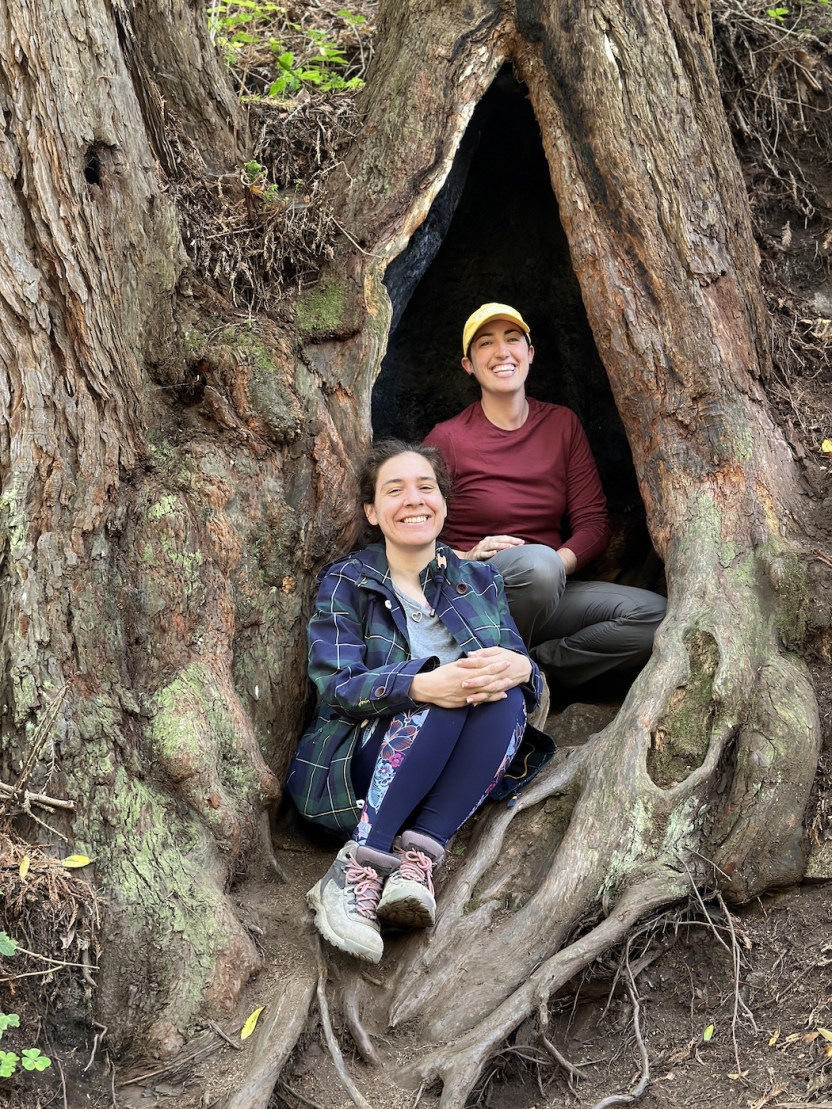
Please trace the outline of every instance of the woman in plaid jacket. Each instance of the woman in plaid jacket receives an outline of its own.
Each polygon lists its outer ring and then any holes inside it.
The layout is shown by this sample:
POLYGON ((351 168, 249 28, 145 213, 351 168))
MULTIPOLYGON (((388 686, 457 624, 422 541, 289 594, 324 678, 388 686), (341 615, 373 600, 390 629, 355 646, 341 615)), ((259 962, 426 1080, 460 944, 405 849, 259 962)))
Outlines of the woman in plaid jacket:
POLYGON ((499 573, 487 563, 459 560, 450 549, 435 542, 445 520, 449 481, 443 458, 435 448, 388 441, 375 446, 364 466, 360 489, 365 516, 383 539, 330 566, 323 576, 309 628, 309 673, 319 692, 318 715, 301 740, 288 774, 287 790, 304 817, 350 837, 326 874, 307 895, 319 931, 332 945, 371 962, 379 962, 383 949, 378 920, 401 925, 430 926, 436 915, 431 873, 443 858, 445 844, 501 780, 524 735, 527 714, 539 701, 542 682, 509 614, 499 573))

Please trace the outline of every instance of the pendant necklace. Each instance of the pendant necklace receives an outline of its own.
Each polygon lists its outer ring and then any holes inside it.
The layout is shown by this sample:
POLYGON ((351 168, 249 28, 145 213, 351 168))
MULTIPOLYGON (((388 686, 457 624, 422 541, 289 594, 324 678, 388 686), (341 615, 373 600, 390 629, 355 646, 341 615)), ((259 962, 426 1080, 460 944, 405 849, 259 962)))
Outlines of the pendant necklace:
POLYGON ((426 616, 431 615, 426 608, 422 608, 419 602, 401 592, 394 583, 391 578, 391 584, 394 592, 407 610, 408 617, 418 624, 426 616))

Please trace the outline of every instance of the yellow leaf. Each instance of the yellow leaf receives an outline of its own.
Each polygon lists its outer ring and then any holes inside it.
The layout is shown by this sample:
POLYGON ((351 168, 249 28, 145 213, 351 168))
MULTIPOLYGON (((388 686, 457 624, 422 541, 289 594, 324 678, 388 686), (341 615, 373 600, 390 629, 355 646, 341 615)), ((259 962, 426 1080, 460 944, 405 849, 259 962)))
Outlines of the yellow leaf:
POLYGON ((245 1040, 254 1032, 259 1016, 263 1010, 264 1006, 261 1006, 253 1011, 246 1020, 242 1028, 240 1035, 241 1040, 245 1040))
POLYGON ((827 1029, 823 1027, 819 1027, 817 1030, 822 1037, 829 1042, 832 1042, 832 1032, 827 1029))
POLYGON ((779 1038, 780 1034, 780 1028, 778 1028, 773 1034, 768 1042, 768 1046, 774 1046, 779 1038))
POLYGON ((826 455, 832 455, 832 439, 824 439, 821 446, 822 452, 826 455))
POLYGON ((72 855, 62 859, 62 865, 66 868, 80 868, 89 864, 93 860, 84 855, 72 855))
POLYGON ((25 878, 29 871, 31 860, 30 856, 28 854, 23 857, 19 867, 19 874, 21 878, 25 878))
POLYGON ((744 1070, 744 1071, 729 1073, 727 1076, 732 1080, 736 1081, 742 1078, 744 1078, 749 1074, 749 1070, 744 1070))
POLYGON ((828 1044, 824 1050, 823 1055, 824 1058, 832 1058, 832 1044, 828 1044))
POLYGON ((715 1026, 711 1024, 704 1029, 703 1034, 703 1038, 704 1042, 708 1042, 711 1040, 715 1030, 715 1026))

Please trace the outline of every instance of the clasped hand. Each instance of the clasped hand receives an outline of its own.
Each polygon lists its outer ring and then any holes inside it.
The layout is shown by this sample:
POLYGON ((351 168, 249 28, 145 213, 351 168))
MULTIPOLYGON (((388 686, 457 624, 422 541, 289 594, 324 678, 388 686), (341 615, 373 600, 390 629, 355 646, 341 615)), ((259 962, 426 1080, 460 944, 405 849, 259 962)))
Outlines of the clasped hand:
POLYGON ((531 676, 532 664, 527 656, 499 646, 479 649, 454 662, 441 665, 434 670, 416 675, 410 687, 410 696, 416 701, 452 708, 505 699, 507 690, 527 682, 531 676))

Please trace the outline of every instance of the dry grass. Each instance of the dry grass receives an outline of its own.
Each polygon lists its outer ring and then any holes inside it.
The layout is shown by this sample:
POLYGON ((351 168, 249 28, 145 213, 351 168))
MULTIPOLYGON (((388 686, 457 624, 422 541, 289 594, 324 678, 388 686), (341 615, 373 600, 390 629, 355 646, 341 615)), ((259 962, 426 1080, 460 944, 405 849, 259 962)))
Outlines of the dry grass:
POLYGON ((270 98, 267 91, 280 72, 271 41, 293 54, 296 69, 310 63, 316 48, 311 29, 343 54, 346 64, 337 68, 342 79, 362 78, 371 57, 375 0, 361 0, 346 7, 337 0, 316 0, 280 8, 271 19, 262 18, 253 29, 254 41, 235 51, 230 73, 248 117, 254 147, 250 159, 231 173, 218 177, 208 172, 197 149, 180 133, 170 136, 182 170, 176 186, 185 244, 197 275, 214 285, 239 308, 278 315, 281 299, 315 280, 321 265, 333 255, 333 243, 339 232, 336 217, 326 199, 326 184, 356 133, 359 121, 355 89, 323 91, 306 84, 285 99, 270 98), (346 11, 365 20, 357 25, 338 13, 346 11))
POLYGON ((0 980, 7 987, 29 976, 39 988, 49 985, 62 969, 74 967, 75 976, 81 976, 80 968, 85 966, 87 976, 97 960, 100 911, 97 895, 80 873, 64 867, 60 860, 21 838, 6 820, 0 823, 0 873, 2 877, 2 927, 20 946, 16 954, 5 961, 0 980))
POLYGON ((828 403, 823 394, 832 384, 832 322, 811 298, 812 291, 828 282, 832 250, 832 6, 812 0, 799 0, 779 8, 746 0, 713 0, 712 6, 718 68, 726 112, 747 185, 756 238, 762 254, 761 276, 770 314, 770 339, 773 358, 772 378, 766 384, 770 398, 781 415, 791 423, 806 455, 816 455, 823 436, 828 433, 828 403), (768 11, 787 11, 778 21, 768 11))

